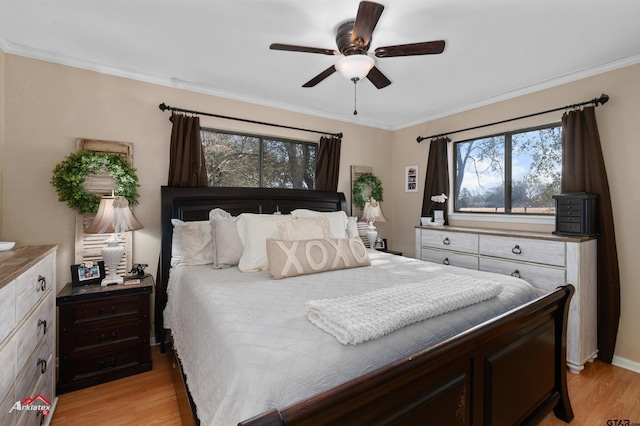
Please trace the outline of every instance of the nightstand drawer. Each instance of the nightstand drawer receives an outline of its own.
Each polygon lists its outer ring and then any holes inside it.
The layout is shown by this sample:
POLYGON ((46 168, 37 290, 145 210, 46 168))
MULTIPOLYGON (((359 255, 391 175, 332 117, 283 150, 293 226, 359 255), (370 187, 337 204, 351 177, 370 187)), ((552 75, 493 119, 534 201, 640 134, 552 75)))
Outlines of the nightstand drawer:
POLYGON ((97 326, 89 328, 84 328, 73 331, 72 344, 71 352, 76 352, 99 347, 102 352, 106 350, 102 348, 106 345, 118 344, 129 341, 135 341, 139 344, 146 340, 141 335, 141 320, 134 316, 131 320, 115 322, 109 322, 103 326, 97 326))
POLYGON ((140 297, 135 295, 113 298, 105 298, 105 299, 74 304, 72 308, 72 322, 77 323, 102 319, 119 316, 135 314, 140 312, 140 297))
POLYGON ((72 376, 74 380, 81 379, 88 376, 107 375, 119 370, 132 368, 141 364, 142 358, 142 349, 139 347, 134 347, 126 350, 115 352, 101 354, 93 357, 89 357, 77 360, 73 364, 72 376))

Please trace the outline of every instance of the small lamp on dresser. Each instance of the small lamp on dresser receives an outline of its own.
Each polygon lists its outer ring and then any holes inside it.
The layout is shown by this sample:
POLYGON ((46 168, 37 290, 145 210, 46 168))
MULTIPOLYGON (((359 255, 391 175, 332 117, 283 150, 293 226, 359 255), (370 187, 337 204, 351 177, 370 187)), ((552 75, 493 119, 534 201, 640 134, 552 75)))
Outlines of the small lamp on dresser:
POLYGON ((134 216, 129 207, 129 203, 125 197, 117 196, 102 196, 98 211, 93 221, 85 230, 86 233, 108 234, 112 234, 106 241, 106 246, 102 248, 102 257, 108 270, 108 275, 102 280, 101 285, 104 286, 111 284, 123 284, 123 277, 117 274, 117 267, 124 254, 123 237, 124 232, 142 229, 143 227, 134 216))
POLYGON ((370 200, 365 202, 365 204, 362 218, 370 224, 366 232, 367 238, 369 241, 371 249, 372 247, 374 249, 378 233, 374 225, 374 221, 385 222, 387 221, 383 214, 380 206, 379 202, 372 198, 370 200))

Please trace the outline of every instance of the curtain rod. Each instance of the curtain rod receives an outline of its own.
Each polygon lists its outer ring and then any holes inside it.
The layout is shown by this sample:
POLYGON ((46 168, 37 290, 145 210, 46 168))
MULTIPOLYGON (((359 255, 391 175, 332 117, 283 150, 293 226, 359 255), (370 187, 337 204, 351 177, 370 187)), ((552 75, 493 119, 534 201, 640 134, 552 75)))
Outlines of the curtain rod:
POLYGON ((452 134, 491 126, 495 125, 527 118, 552 112, 579 107, 582 106, 592 104, 597 107, 600 104, 604 105, 609 100, 609 96, 603 93, 599 98, 595 98, 591 100, 575 104, 557 108, 513 118, 495 122, 462 129, 450 132, 421 137, 422 136, 417 137, 417 142, 419 143, 426 139, 428 139, 443 136, 447 136, 452 134))
POLYGON ((324 132, 313 130, 289 126, 270 123, 240 118, 221 115, 197 111, 190 110, 174 107, 168 106, 163 103, 159 105, 159 109, 163 111, 168 110, 172 112, 180 112, 199 115, 209 116, 219 118, 232 120, 245 122, 255 124, 270 126, 289 129, 315 133, 325 135, 333 136, 339 138, 343 137, 343 133, 334 133, 324 132))

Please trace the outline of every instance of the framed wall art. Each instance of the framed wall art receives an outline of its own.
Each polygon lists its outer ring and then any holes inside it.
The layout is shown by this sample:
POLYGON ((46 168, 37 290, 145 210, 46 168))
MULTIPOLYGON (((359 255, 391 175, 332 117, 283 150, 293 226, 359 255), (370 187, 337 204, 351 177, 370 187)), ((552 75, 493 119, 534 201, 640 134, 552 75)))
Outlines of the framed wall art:
POLYGON ((418 165, 413 165, 409 166, 406 166, 405 171, 405 192, 418 192, 418 165))

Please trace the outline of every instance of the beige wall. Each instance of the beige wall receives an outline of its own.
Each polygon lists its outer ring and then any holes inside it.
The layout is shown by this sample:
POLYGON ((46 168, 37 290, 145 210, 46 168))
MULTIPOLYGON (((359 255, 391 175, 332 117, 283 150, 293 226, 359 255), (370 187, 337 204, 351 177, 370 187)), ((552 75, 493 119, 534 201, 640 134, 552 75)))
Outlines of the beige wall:
MULTIPOLYGON (((640 206, 640 168, 638 162, 640 155, 640 65, 635 65, 553 88, 457 114, 393 132, 393 151, 392 203, 393 222, 391 232, 393 237, 390 247, 414 255, 414 226, 419 220, 423 194, 405 193, 402 189, 405 166, 418 163, 420 167, 420 185, 424 184, 426 166, 430 141, 416 142, 417 136, 423 136, 461 129, 555 108, 598 97, 603 93, 610 95, 610 100, 606 105, 595 108, 611 192, 618 248, 622 294, 621 319, 615 355, 640 364, 640 311, 637 307, 640 300, 640 280, 636 279, 637 272, 635 263, 640 257, 640 225, 636 220, 640 206)), ((562 112, 557 112, 488 128, 456 134, 450 137, 454 142, 498 132, 561 121, 562 112)), ((465 226, 483 226, 483 224, 464 222, 465 226)), ((552 230, 546 226, 539 226, 540 230, 552 230)), ((484 227, 497 227, 494 222, 484 227)), ((524 227, 510 225, 516 230, 524 227)))
MULTIPOLYGON (((58 288, 62 287, 70 278, 69 265, 73 262, 74 214, 66 205, 59 202, 50 181, 52 168, 74 149, 77 137, 133 142, 140 187, 140 203, 134 211, 146 228, 134 233, 134 260, 149 263, 149 271, 155 271, 159 252, 160 218, 159 187, 166 183, 170 129, 169 114, 160 112, 157 105, 163 102, 174 106, 295 126, 344 133, 339 188, 350 200, 349 165, 371 165, 384 186, 383 211, 390 222, 377 225, 381 235, 389 238, 389 247, 411 256, 414 252, 414 227, 420 215, 422 193, 404 193, 404 166, 415 164, 420 166, 420 188, 424 182, 429 141, 417 144, 416 137, 495 121, 593 98, 604 92, 612 96, 608 104, 596 110, 611 187, 619 248, 622 285, 622 316, 616 355, 640 364, 640 312, 634 307, 640 299, 640 284, 634 279, 633 260, 640 258, 639 229, 633 217, 640 208, 640 193, 637 189, 640 170, 635 164, 640 156, 640 144, 636 140, 640 130, 640 83, 640 66, 634 66, 393 132, 370 128, 106 75, 0 53, 0 83, 4 83, 4 114, 0 114, 0 155, 4 155, 0 168, 0 179, 4 179, 0 208, 0 238, 15 241, 20 245, 58 243, 58 288)), ((228 130, 240 130, 268 135, 313 140, 319 139, 313 134, 203 117, 201 125, 228 130)), ((560 113, 490 128, 491 132, 559 121, 560 113)), ((453 135, 455 141, 485 134, 481 131, 453 135)))
MULTIPOLYGON (((69 267, 74 261, 74 212, 58 201, 56 192, 50 184, 53 167, 75 149, 75 138, 85 138, 134 142, 134 161, 140 184, 140 198, 134 212, 145 228, 134 233, 134 261, 148 263, 148 271, 155 272, 159 253, 160 229, 160 186, 166 184, 168 169, 168 155, 171 126, 168 113, 158 109, 160 103, 208 112, 330 132, 344 132, 339 187, 349 197, 349 165, 354 164, 372 165, 384 185, 390 180, 391 172, 388 162, 391 136, 389 132, 215 97, 82 70, 6 54, 6 104, 5 147, 2 238, 24 245, 55 243, 59 245, 57 267, 58 289, 71 279, 69 267)), ((320 135, 309 133, 248 124, 202 116, 201 125, 228 130, 242 130, 262 134, 313 141, 319 140, 320 135)))
POLYGON ((3 196, 4 192, 3 185, 3 175, 4 153, 4 133, 5 111, 4 104, 5 106, 5 54, 0 48, 0 241, 5 241, 2 231, 3 213, 3 196))

